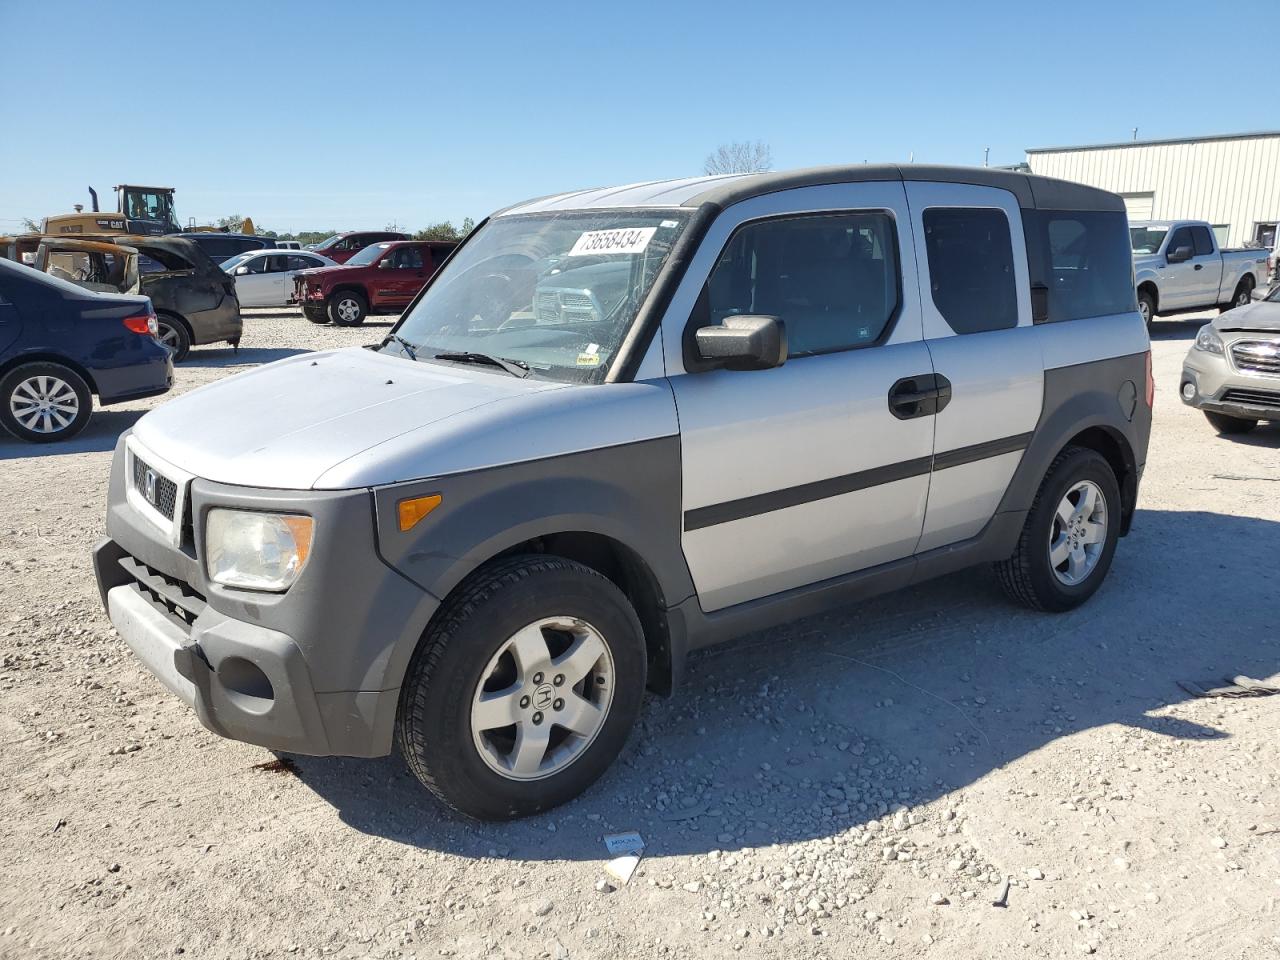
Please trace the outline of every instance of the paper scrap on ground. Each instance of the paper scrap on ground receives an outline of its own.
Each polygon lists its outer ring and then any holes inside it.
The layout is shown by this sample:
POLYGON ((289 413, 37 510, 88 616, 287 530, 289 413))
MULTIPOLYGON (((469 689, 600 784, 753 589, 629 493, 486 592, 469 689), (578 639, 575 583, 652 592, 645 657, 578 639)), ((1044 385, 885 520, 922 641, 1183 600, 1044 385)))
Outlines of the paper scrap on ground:
POLYGON ((640 853, 644 847, 644 841, 638 832, 633 831, 617 834, 607 835, 603 838, 608 852, 616 856, 622 854, 640 853))
POLYGON ((612 878, 617 881, 619 886, 625 886, 633 875, 640 861, 640 856, 633 854, 616 857, 605 865, 605 872, 612 878))

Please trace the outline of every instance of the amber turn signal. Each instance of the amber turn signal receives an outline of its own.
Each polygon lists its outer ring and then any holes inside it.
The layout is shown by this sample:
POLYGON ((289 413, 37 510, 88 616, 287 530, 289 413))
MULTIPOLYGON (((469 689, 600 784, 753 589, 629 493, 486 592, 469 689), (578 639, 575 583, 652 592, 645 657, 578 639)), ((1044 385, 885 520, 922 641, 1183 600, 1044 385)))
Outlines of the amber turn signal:
POLYGON ((402 500, 398 504, 398 516, 399 528, 402 532, 410 530, 442 502, 442 497, 437 494, 402 500))

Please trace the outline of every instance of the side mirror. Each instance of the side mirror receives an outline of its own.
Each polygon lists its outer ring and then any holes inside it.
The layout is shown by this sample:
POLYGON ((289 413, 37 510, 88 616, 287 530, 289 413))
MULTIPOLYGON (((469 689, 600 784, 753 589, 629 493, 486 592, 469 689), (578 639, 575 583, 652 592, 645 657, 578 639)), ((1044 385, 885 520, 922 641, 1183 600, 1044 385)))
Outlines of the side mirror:
POLYGON ((380 261, 377 266, 378 269, 383 270, 392 269, 393 267, 392 259, 388 257, 380 261))
POLYGON ((234 269, 234 274, 238 276, 242 275, 246 275, 250 272, 247 266, 239 266, 234 269))
POLYGON ((1169 264, 1185 262, 1192 258, 1193 252, 1190 246, 1182 245, 1168 252, 1166 258, 1169 264))
POLYGON ((772 316, 738 315, 725 318, 722 324, 702 327, 696 331, 695 340, 698 354, 701 359, 714 362, 730 370, 757 370, 774 368, 783 364, 787 358, 787 343, 784 324, 772 316))

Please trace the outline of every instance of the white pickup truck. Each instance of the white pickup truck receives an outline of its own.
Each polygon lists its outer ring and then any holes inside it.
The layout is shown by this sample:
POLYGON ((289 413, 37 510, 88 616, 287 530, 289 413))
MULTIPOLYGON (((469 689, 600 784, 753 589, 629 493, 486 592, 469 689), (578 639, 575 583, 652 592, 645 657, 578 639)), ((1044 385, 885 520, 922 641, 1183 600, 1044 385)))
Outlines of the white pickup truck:
POLYGON ((1254 288, 1266 285, 1267 262, 1266 251, 1251 249, 1220 249, 1211 226, 1205 221, 1148 221, 1129 223, 1140 311, 1148 324, 1156 317, 1204 310, 1216 306, 1223 310, 1250 303, 1254 288))

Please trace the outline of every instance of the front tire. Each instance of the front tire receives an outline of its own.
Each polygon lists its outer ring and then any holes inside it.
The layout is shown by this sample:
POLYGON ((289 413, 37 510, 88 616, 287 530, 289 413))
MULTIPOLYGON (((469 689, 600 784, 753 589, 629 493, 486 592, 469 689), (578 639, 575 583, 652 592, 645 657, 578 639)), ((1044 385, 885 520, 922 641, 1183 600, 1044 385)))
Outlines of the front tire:
POLYGON ((157 338, 163 346, 170 350, 174 364, 180 362, 186 358, 191 348, 191 338, 184 323, 168 315, 158 315, 157 320, 157 338))
POLYGON ((1210 424, 1220 435, 1236 435, 1245 434, 1255 429, 1259 421, 1255 419, 1240 418, 1210 411, 1204 411, 1206 418, 1210 424))
POLYGON ((328 303, 328 314, 330 319, 334 324, 344 326, 362 325, 368 313, 368 305, 364 296, 356 291, 345 290, 332 295, 328 303))
POLYGON ((330 321, 327 309, 322 307, 303 306, 303 313, 306 319, 314 324, 328 324, 330 321))
POLYGON ((1069 446, 1056 457, 1048 470, 1025 521, 1015 552, 1009 559, 995 563, 997 575, 1010 598, 1034 610, 1065 612, 1085 602, 1101 585, 1112 562, 1122 518, 1119 485, 1110 464, 1095 450, 1069 446))
POLYGON ((13 435, 28 442, 45 443, 67 440, 79 434, 88 423, 92 413, 92 394, 86 382, 77 372, 61 364, 49 362, 34 362, 20 365, 8 373, 0 382, 0 422, 13 435))
POLYGON ((446 806, 481 820, 510 820, 561 805, 585 791, 607 768, 622 749, 641 707, 646 681, 646 651, 641 625, 625 595, 611 581, 584 565, 559 557, 528 555, 504 559, 484 568, 461 586, 438 613, 411 662, 402 692, 397 722, 397 739, 410 769, 446 806))

